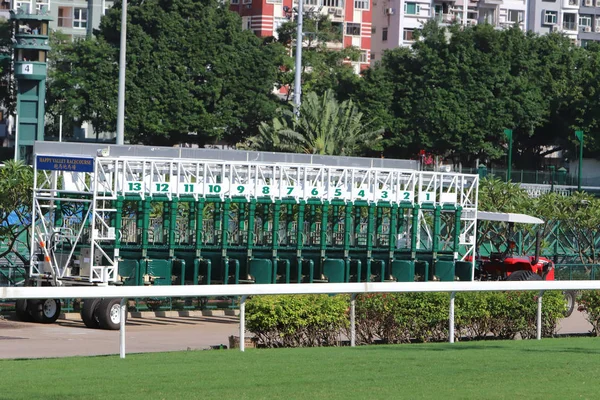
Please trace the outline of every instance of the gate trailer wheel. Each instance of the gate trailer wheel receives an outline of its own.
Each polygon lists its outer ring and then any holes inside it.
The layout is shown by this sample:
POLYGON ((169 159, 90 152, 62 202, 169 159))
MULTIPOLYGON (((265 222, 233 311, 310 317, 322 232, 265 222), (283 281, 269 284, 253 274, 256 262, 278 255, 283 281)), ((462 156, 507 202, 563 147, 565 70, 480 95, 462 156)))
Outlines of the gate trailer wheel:
POLYGON ((84 321, 85 326, 89 328, 96 329, 101 328, 97 317, 95 314, 95 312, 102 299, 100 298, 91 298, 89 299, 84 299, 82 308, 80 313, 83 323, 84 321))
POLYGON ((33 318, 28 310, 28 308, 27 299, 18 299, 15 304, 15 310, 16 316, 19 321, 26 322, 33 322, 33 318))
POLYGON ((61 310, 61 301, 57 299, 41 299, 39 300, 28 300, 27 305, 28 310, 32 317, 35 322, 40 323, 48 324, 53 323, 59 318, 61 310))
POLYGON ((577 296, 577 292, 575 291, 564 291, 563 294, 565 298, 567 306, 566 312, 565 313, 565 317, 568 317, 573 313, 575 306, 577 296))
POLYGON ((519 270, 512 272, 506 279, 506 281, 526 281, 539 280, 543 280, 540 276, 532 271, 528 270, 519 270))
MULTIPOLYGON (((99 322, 100 328, 108 330, 119 330, 120 326, 120 321, 121 311, 120 306, 121 298, 106 298, 108 299, 103 299, 97 307, 95 313, 97 317, 99 322)), ((127 315, 124 316, 127 318, 127 315)))

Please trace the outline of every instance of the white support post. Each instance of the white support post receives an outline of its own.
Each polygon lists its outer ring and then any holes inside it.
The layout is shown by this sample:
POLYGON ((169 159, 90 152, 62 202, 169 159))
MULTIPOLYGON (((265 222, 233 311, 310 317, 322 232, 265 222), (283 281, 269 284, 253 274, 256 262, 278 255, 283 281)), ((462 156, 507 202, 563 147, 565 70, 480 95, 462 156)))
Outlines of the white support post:
POLYGON ((247 296, 242 296, 240 302, 240 307, 239 305, 240 312, 240 316, 239 337, 239 348, 241 352, 245 352, 245 303, 247 296))
POLYGON ((541 340, 542 334, 542 301, 544 292, 543 290, 539 292, 539 293, 537 301, 537 337, 536 335, 537 340, 541 340))
POLYGON ((351 295, 350 306, 350 328, 351 332, 350 343, 351 347, 355 347, 356 345, 356 335, 355 316, 355 312, 356 300, 357 294, 353 294, 351 295))
POLYGON ((454 323, 454 317, 455 293, 453 290, 450 295, 450 299, 449 320, 449 343, 454 343, 454 332, 455 328, 454 323))
POLYGON ((127 312, 127 299, 122 297, 120 304, 120 359, 124 359, 126 355, 125 348, 125 325, 127 312))

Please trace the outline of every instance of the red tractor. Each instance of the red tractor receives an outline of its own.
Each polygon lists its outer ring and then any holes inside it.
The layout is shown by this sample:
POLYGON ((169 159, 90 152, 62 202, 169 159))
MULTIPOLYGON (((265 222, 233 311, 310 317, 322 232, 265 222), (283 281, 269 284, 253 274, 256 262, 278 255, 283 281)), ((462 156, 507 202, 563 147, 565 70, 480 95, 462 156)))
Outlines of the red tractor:
MULTIPOLYGON (((487 257, 476 256, 475 279, 480 280, 501 280, 514 281, 537 280, 555 280, 555 265, 550 259, 539 256, 540 250, 540 230, 536 239, 535 255, 521 255, 515 254, 516 244, 514 240, 514 224, 543 224, 544 220, 524 214, 491 212, 485 212, 479 211, 477 215, 478 221, 488 221, 503 222, 508 224, 508 242, 503 252, 493 252, 487 257)), ((564 292, 567 303, 567 316, 572 314, 575 304, 576 293, 571 291, 564 292)))

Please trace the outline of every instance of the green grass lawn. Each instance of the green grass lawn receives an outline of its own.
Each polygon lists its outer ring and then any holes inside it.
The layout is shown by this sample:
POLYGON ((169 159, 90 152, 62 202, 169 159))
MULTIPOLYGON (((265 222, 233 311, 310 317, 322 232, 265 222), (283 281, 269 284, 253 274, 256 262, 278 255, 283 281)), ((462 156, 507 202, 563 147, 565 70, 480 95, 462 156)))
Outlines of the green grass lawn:
POLYGON ((244 353, 232 350, 198 351, 128 355, 124 361, 116 356, 29 360, 0 360, 0 399, 221 399, 512 399, 600 399, 600 338, 564 338, 546 340, 465 342, 452 344, 422 344, 360 347, 248 350, 244 353))

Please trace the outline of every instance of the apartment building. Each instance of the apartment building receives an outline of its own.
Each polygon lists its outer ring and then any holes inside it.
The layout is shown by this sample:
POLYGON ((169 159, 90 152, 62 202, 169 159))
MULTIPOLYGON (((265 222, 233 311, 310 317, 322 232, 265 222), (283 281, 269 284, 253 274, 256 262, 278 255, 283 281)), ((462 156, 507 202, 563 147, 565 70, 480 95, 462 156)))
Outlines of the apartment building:
POLYGON ((600 41, 600 0, 530 0, 528 15, 529 17, 528 24, 531 30, 539 33, 558 32, 562 33, 568 37, 575 43, 585 46, 589 41, 600 41))
MULTIPOLYGON (((360 61, 352 63, 356 73, 368 67, 370 60, 371 38, 371 0, 303 0, 304 15, 317 14, 327 15, 335 26, 339 26, 342 36, 342 43, 329 43, 328 47, 333 50, 353 46, 359 47, 362 51, 360 61)), ((240 14, 242 18, 243 28, 251 30, 260 37, 277 36, 277 29, 286 22, 295 18, 298 3, 297 0, 231 0, 230 9, 240 14)))
POLYGON ((526 29, 527 4, 526 0, 482 0, 478 1, 460 0, 373 0, 372 27, 372 46, 371 61, 376 60, 381 57, 383 51, 401 46, 410 46, 414 41, 414 32, 423 26, 425 22, 434 19, 444 26, 456 23, 464 25, 487 23, 502 29, 517 24, 524 30, 526 29))
POLYGON ((113 1, 101 0, 53 0, 50 6, 50 12, 54 20, 50 23, 50 30, 59 30, 75 39, 92 35, 93 29, 97 29, 100 23, 101 18, 106 12, 113 5, 113 1))

